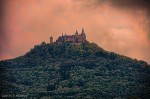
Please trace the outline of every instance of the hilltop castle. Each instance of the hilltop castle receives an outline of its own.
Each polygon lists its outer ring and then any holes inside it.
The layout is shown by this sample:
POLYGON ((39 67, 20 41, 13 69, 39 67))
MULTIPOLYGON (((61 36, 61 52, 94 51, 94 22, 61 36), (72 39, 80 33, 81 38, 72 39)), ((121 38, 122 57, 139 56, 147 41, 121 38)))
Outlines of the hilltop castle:
MULTIPOLYGON (((83 28, 82 27, 82 31, 80 35, 76 29, 75 35, 65 35, 67 34, 63 35, 63 32, 61 37, 60 35, 56 41, 56 43, 61 44, 65 42, 75 44, 80 44, 86 42, 86 35, 83 28)), ((54 43, 53 42, 53 38, 51 35, 50 40, 50 44, 54 43)))

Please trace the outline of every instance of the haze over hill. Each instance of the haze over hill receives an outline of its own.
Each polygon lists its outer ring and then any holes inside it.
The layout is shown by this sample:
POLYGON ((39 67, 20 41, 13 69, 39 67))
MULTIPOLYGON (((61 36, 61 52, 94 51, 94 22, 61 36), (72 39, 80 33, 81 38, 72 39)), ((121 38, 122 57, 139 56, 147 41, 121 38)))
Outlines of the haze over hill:
POLYGON ((19 94, 24 95, 29 98, 34 97, 42 99, 53 98, 61 99, 64 98, 97 98, 106 99, 119 98, 140 99, 138 98, 144 99, 148 99, 150 96, 150 65, 143 61, 139 61, 134 59, 111 52, 106 51, 102 48, 95 44, 86 42, 81 44, 77 44, 65 43, 59 44, 55 43, 51 44, 47 44, 44 42, 39 45, 35 45, 33 49, 32 49, 24 55, 17 58, 4 61, 0 61, 0 67, 1 71, 0 80, 0 92, 2 96, 7 96, 7 94, 12 95, 19 94))

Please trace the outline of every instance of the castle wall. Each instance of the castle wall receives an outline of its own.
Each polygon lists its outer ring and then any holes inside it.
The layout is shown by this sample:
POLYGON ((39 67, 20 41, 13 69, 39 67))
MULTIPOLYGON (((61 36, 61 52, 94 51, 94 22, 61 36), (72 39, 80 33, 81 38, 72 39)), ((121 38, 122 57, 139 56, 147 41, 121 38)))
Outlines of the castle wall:
POLYGON ((74 43, 81 43, 86 42, 86 37, 84 32, 81 33, 81 35, 78 35, 77 30, 75 34, 76 35, 66 35, 58 37, 59 38, 55 41, 59 44, 62 44, 63 42, 74 43))

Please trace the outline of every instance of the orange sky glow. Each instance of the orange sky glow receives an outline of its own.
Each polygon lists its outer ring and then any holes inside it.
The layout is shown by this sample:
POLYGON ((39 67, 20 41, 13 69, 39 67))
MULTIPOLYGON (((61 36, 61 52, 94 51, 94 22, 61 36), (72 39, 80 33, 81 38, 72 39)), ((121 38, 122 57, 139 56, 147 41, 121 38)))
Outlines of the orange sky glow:
POLYGON ((146 9, 126 7, 121 7, 116 5, 109 1, 113 0, 106 0, 98 4, 97 5, 96 0, 90 0, 87 3, 86 0, 27 0, 5 0, 3 10, 4 11, 3 16, 2 27, 2 31, 0 39, 0 60, 11 59, 23 55, 36 45, 37 45, 44 41, 49 43, 49 37, 52 35, 55 41, 59 35, 60 36, 63 32, 67 34, 74 34, 77 29, 80 33, 83 26, 87 36, 87 40, 90 42, 94 42, 98 44, 98 45, 106 50, 115 52, 119 54, 146 61, 146 62, 150 63, 150 37, 148 27, 147 29, 149 23, 148 14, 149 13, 146 9))

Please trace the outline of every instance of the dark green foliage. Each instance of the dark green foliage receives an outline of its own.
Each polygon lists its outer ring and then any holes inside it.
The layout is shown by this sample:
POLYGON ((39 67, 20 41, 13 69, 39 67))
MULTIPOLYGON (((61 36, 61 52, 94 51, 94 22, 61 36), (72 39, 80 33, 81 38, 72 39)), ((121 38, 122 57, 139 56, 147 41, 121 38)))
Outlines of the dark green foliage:
POLYGON ((34 97, 43 99, 52 98, 62 99, 71 98, 85 98, 90 99, 94 98, 107 99, 120 98, 135 99, 143 98, 141 99, 148 99, 150 96, 150 66, 145 62, 141 60, 140 61, 116 54, 116 53, 106 51, 99 47, 93 43, 84 43, 80 45, 73 45, 68 43, 64 43, 60 45, 55 43, 53 44, 47 44, 43 41, 41 45, 37 45, 27 53, 23 56, 13 59, 4 61, 0 61, 0 68, 1 72, 0 79, 0 84, 1 94, 11 93, 28 94, 28 97, 34 97))
POLYGON ((49 84, 47 87, 47 91, 51 91, 55 90, 55 86, 56 88, 55 84, 49 84))

